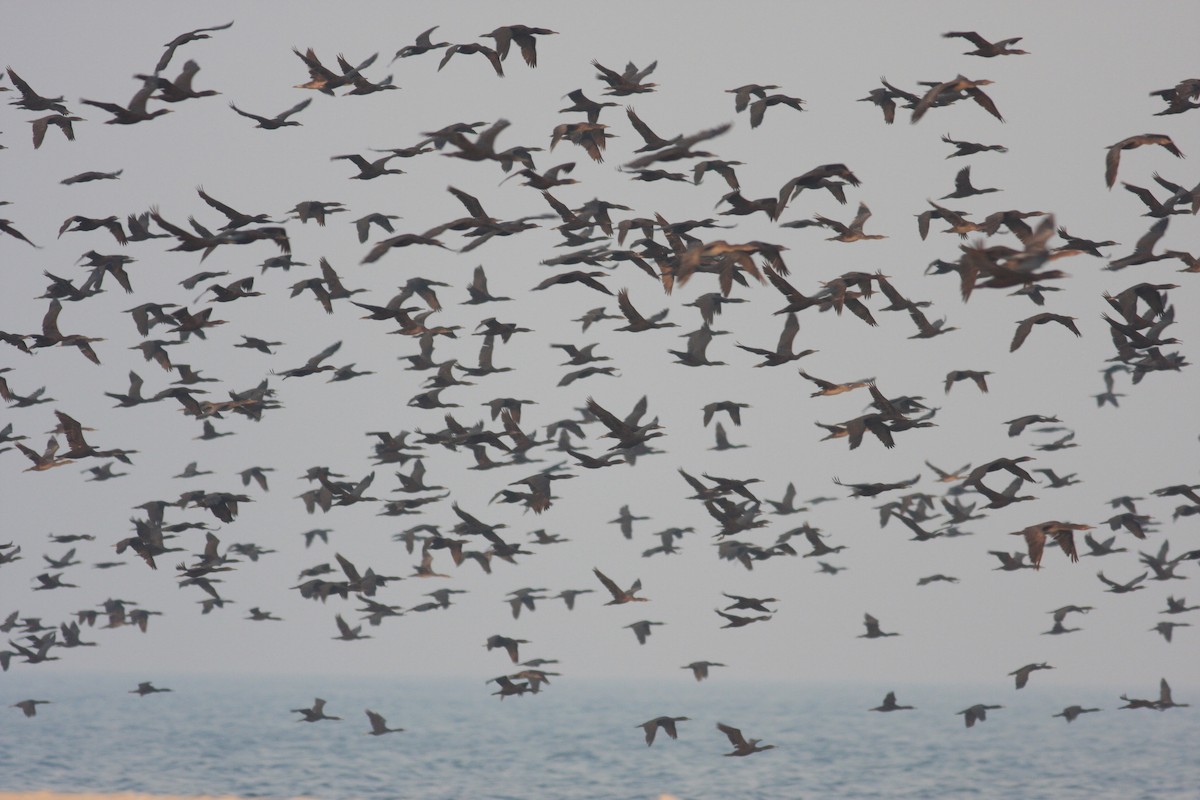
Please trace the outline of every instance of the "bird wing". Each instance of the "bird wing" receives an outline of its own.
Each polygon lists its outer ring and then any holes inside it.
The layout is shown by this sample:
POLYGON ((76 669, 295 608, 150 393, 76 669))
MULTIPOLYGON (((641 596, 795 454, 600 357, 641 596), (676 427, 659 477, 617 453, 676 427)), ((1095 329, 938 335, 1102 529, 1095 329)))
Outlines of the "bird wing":
MULTIPOLYGON (((232 110, 242 116, 255 120, 260 123, 268 123, 273 121, 270 119, 247 112, 244 111, 236 107, 236 105, 231 102, 229 105, 232 110)), ((285 115, 282 115, 274 120, 277 121, 283 119, 285 115)), ((293 113, 300 108, 299 106, 291 112, 285 112, 288 114, 293 113)), ((305 102, 310 102, 310 100, 305 102)))
POLYGON ((1065 531, 1059 531, 1054 534, 1054 538, 1056 542, 1073 563, 1078 561, 1078 556, 1073 531, 1067 530, 1065 531))
POLYGON ((612 595, 614 599, 620 599, 624 594, 615 583, 597 568, 593 568, 593 572, 603 585, 612 595))
MULTIPOLYGON (((1037 568, 1040 566, 1044 550, 1045 542, 1045 533, 1037 527, 1030 527, 1023 530, 1022 533, 1027 545, 1030 562, 1037 568)), ((1023 685, 1018 678, 1018 689, 1023 685)))
POLYGON ((213 198, 204 191, 203 187, 197 187, 197 191, 202 200, 211 207, 232 220, 239 216, 238 212, 227 205, 213 198))
POLYGON ((1105 162, 1106 166, 1105 179, 1107 187, 1111 189, 1115 182, 1119 165, 1121 148, 1120 143, 1109 148, 1106 157, 1105 162))
POLYGON ((617 297, 619 309, 631 324, 643 324, 647 321, 634 307, 631 302, 628 295, 628 290, 624 289, 618 291, 617 297))
POLYGON ((276 117, 274 121, 278 122, 282 122, 291 116, 306 108, 312 102, 312 98, 308 98, 299 103, 276 117))
POLYGON ((733 746, 740 747, 746 746, 747 743, 741 731, 731 726, 718 722, 716 728, 726 735, 733 746))
POLYGON ((309 359, 306 363, 305 367, 317 367, 321 362, 335 353, 340 349, 342 342, 338 341, 328 347, 315 356, 309 359))
POLYGON ((628 118, 635 129, 644 141, 648 147, 656 149, 665 145, 666 141, 656 134, 649 127, 636 113, 630 105, 626 107, 628 118))
POLYGON ((794 313, 789 313, 777 344, 776 352, 781 354, 790 353, 792 349, 795 337, 799 329, 798 316, 794 313))
POLYGON ((1014 337, 1010 346, 1010 352, 1014 352, 1019 349, 1032 330, 1033 326, 1037 321, 1037 317, 1032 317, 1020 322, 1017 327, 1014 337))
POLYGON ((473 217, 478 219, 489 218, 483 209, 479 200, 473 196, 452 186, 448 186, 447 191, 454 195, 464 206, 469 214, 473 217))

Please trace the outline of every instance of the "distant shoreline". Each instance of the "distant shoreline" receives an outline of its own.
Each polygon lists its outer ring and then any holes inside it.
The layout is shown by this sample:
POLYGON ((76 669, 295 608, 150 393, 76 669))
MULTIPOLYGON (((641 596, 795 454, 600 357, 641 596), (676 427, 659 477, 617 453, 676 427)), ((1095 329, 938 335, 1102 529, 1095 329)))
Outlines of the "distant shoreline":
MULTIPOLYGON (((0 800, 241 800, 234 795, 209 796, 196 796, 164 795, 129 792, 106 793, 90 792, 59 792, 41 790, 26 792, 10 792, 0 791, 0 800)), ((303 800, 300 798, 292 798, 289 800, 303 800)))

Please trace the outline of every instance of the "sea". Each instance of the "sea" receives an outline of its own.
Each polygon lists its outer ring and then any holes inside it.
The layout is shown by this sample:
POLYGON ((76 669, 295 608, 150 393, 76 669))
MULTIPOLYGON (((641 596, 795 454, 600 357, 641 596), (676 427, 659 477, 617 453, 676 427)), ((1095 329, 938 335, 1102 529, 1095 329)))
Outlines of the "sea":
MULTIPOLYGON (((463 680, 182 675, 154 677, 153 685, 173 691, 143 696, 130 693, 146 675, 45 676, 16 668, 0 677, 3 706, 28 698, 50 700, 29 720, 16 708, 0 709, 0 791, 83 791, 335 800, 410 798, 456 800, 580 800, 800 798, 997 798, 1194 800, 1200 796, 1200 700, 1175 687, 1176 702, 1196 699, 1196 708, 1118 711, 1120 690, 1089 686, 1070 692, 1029 687, 905 686, 730 682, 715 668, 710 680, 669 682, 581 681, 557 676, 537 694, 498 698, 495 684, 463 680), (736 727, 776 748, 735 758, 717 722, 736 727), (660 732, 650 747, 639 724, 660 715, 684 716, 675 741, 660 732), (1004 706, 968 730, 957 712, 978 702, 1004 706), (337 721, 302 722, 292 709, 309 708, 319 696, 337 721), (371 737, 366 708, 377 711, 402 732, 371 737), (889 687, 913 710, 871 713, 889 687), (1103 709, 1069 724, 1051 715, 1072 704, 1103 709)), ((1157 698, 1157 685, 1143 696, 1157 698)))

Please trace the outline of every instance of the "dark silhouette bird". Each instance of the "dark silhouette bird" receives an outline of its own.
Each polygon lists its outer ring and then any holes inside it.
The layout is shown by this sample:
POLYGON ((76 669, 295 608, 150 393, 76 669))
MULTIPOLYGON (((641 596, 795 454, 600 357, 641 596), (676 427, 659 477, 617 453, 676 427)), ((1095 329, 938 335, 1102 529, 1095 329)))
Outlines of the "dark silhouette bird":
POLYGON ((1125 583, 1119 583, 1105 577, 1101 570, 1097 575, 1101 582, 1110 588, 1105 591, 1107 591, 1118 594, 1133 592, 1146 588, 1140 584, 1147 578, 1149 573, 1144 572, 1139 576, 1125 583))
POLYGON ((171 112, 171 109, 157 109, 153 111, 147 111, 147 104, 158 87, 156 79, 143 80, 143 84, 130 101, 127 107, 113 103, 94 101, 83 99, 79 102, 97 107, 110 113, 113 118, 106 120, 106 124, 114 124, 129 125, 147 121, 171 112))
POLYGON ((293 709, 290 711, 303 715, 297 722, 314 722, 322 720, 341 720, 341 717, 326 715, 324 712, 326 701, 321 698, 315 698, 312 708, 293 709))
POLYGON ((660 716, 635 726, 643 729, 645 736, 647 746, 651 746, 659 729, 666 733, 672 739, 677 739, 677 733, 676 722, 689 721, 690 717, 682 716, 678 717, 660 716))
POLYGON ((1159 622, 1149 630, 1160 634, 1167 643, 1171 643, 1174 629, 1178 627, 1188 627, 1191 623, 1159 622))
POLYGON ((976 722, 986 721, 986 717, 987 711, 992 710, 1002 709, 1003 705, 995 705, 977 704, 956 713, 964 716, 965 727, 969 728, 973 727, 976 722))
POLYGON ((406 729, 400 728, 391 728, 387 727, 386 719, 377 712, 367 709, 365 713, 371 725, 371 730, 367 732, 369 735, 380 736, 389 733, 402 732, 406 729))
POLYGON ((173 81, 169 80, 158 75, 135 75, 137 79, 152 82, 159 93, 154 98, 171 103, 211 96, 220 94, 214 90, 196 90, 191 86, 195 76, 201 68, 195 60, 189 60, 185 64, 177 78, 173 81))
POLYGON ((445 48, 450 46, 450 42, 433 43, 431 40, 431 35, 439 26, 433 26, 417 36, 414 44, 405 46, 398 50, 392 60, 393 62, 398 59, 416 56, 437 49, 445 48))
POLYGON ((515 639, 499 635, 491 635, 486 642, 485 646, 489 651, 493 649, 500 648, 505 650, 514 664, 519 662, 518 648, 520 644, 528 644, 528 640, 515 639))
POLYGON ((751 127, 755 128, 761 125, 767 108, 778 105, 785 105, 799 111, 804 111, 803 105, 805 101, 799 98, 781 94, 770 94, 753 101, 750 104, 751 127))
POLYGON ((14 100, 11 104, 29 111, 53 111, 61 115, 69 115, 68 109, 60 102, 65 98, 61 96, 53 98, 45 97, 40 95, 9 66, 6 72, 21 96, 18 100, 14 100))
POLYGON ((955 147, 956 151, 945 158, 959 157, 971 155, 983 152, 1008 152, 1008 148, 1000 145, 987 145, 966 141, 953 140, 947 133, 940 140, 955 147))
POLYGON ((37 715, 36 706, 43 704, 50 704, 52 701, 39 700, 35 699, 26 699, 10 705, 10 707, 20 709, 26 718, 31 718, 37 715))
POLYGON ((1000 191, 999 189, 991 188, 979 189, 972 185, 970 177, 970 166, 962 168, 956 175, 955 182, 955 190, 939 199, 945 199, 964 198, 972 196, 1000 191))
POLYGON ((211 38, 208 34, 216 31, 225 30, 233 26, 233 20, 232 22, 223 25, 193 30, 179 35, 166 44, 164 52, 157 63, 155 69, 156 74, 163 71, 169 64, 175 52, 180 46, 192 42, 211 38))
POLYGON ((150 694, 157 693, 170 692, 173 690, 169 688, 160 688, 153 686, 151 682, 142 682, 134 689, 129 692, 143 697, 150 694))
POLYGON ((799 324, 798 317, 793 313, 789 313, 786 319, 775 349, 773 351, 736 344, 738 348, 763 357, 764 360, 754 366, 778 366, 812 354, 818 351, 812 349, 808 349, 798 352, 793 351, 794 340, 799 330, 799 324))
POLYGON ((775 745, 760 745, 761 739, 746 739, 740 730, 731 726, 718 722, 716 726, 729 740, 734 749, 725 756, 746 756, 759 752, 775 748, 775 745))
POLYGON ((1011 676, 1015 676, 1015 683, 1016 689, 1021 689, 1025 687, 1029 678, 1033 671, 1048 669, 1054 668, 1044 662, 1040 663, 1032 663, 1024 666, 1012 672, 1008 673, 1011 676))
POLYGON ((351 179, 368 180, 391 174, 405 174, 404 170, 387 168, 387 162, 394 158, 394 155, 389 155, 370 161, 358 154, 335 155, 329 160, 347 160, 354 164, 359 170, 359 174, 350 177, 351 179))
POLYGON ((12 224, 12 221, 7 219, 0 219, 0 232, 25 242, 35 248, 39 246, 32 242, 12 224))
POLYGON ((971 380, 975 382, 981 392, 988 393, 988 387, 986 381, 986 376, 991 375, 991 371, 955 370, 947 374, 945 382, 945 393, 949 393, 950 389, 954 383, 963 380, 971 380))
POLYGON ((1173 700, 1171 688, 1164 678, 1160 680, 1160 696, 1156 706, 1157 710, 1163 711, 1172 708, 1185 707, 1190 707, 1190 704, 1183 704, 1177 703, 1173 700))
POLYGON ((898 705, 894 691, 889 691, 886 695, 881 705, 877 707, 870 709, 870 711, 889 712, 901 710, 910 710, 915 708, 913 706, 905 705, 898 705))
POLYGON ((986 58, 1005 55, 1015 55, 1028 54, 1028 51, 1012 48, 1017 42, 1021 41, 1022 37, 1016 37, 990 42, 974 31, 966 31, 964 32, 949 32, 942 34, 943 38, 962 38, 975 45, 976 49, 972 51, 967 51, 964 55, 973 55, 986 58))
POLYGON ((468 43, 464 44, 453 44, 448 47, 445 54, 439 63, 438 72, 442 69, 455 54, 469 55, 475 54, 484 56, 491 64, 497 76, 504 77, 503 67, 498 52, 490 47, 477 43, 468 43))
POLYGON ((620 73, 603 66, 598 61, 592 60, 592 65, 598 72, 598 78, 608 84, 609 88, 605 90, 604 95, 625 96, 632 94, 652 92, 657 88, 657 83, 646 83, 645 79, 657 68, 657 60, 641 70, 630 61, 624 71, 620 73))
POLYGON ((112 172, 86 171, 64 179, 59 182, 63 185, 71 185, 96 181, 99 180, 117 180, 123 172, 123 169, 112 172))
POLYGON ((717 666, 723 667, 727 665, 719 662, 703 661, 697 661, 684 666, 681 668, 691 670, 696 681, 699 682, 705 679, 709 676, 709 668, 717 666))
POLYGON ((1069 723, 1075 721, 1081 714, 1097 712, 1101 710, 1097 708, 1087 708, 1077 705, 1073 705, 1065 708, 1058 714, 1050 715, 1053 717, 1062 717, 1069 723))
POLYGON ((537 68, 536 36, 554 35, 558 32, 547 29, 522 25, 499 26, 491 32, 480 35, 494 39, 496 46, 496 51, 501 61, 505 60, 509 53, 511 45, 515 43, 520 49, 522 57, 528 66, 532 68, 537 68))
POLYGON ((307 108, 313 100, 309 98, 304 100, 287 110, 271 118, 264 117, 241 110, 234 104, 230 102, 230 108, 242 116, 256 121, 256 127, 267 130, 275 130, 283 127, 300 126, 300 122, 289 118, 307 108))
POLYGON ((1190 606, 1186 606, 1186 598, 1176 598, 1170 595, 1167 599, 1167 609, 1159 613, 1174 614, 1185 613, 1194 610, 1200 610, 1200 605, 1190 606))
POLYGON ((751 617, 747 616, 730 614, 718 609, 713 609, 717 614, 726 620, 726 624, 720 627, 725 628, 733 628, 742 627, 756 622, 772 620, 772 614, 751 617))
POLYGON ((869 614, 864 614, 864 625, 866 628, 866 633, 859 635, 859 638, 867 638, 871 639, 895 636, 899 636, 899 633, 891 632, 882 632, 880 628, 878 619, 869 614))
POLYGON ((652 626, 665 624, 666 623, 646 620, 641 620, 625 626, 624 627, 632 630, 636 637, 640 645, 644 645, 651 634, 652 630, 652 626))

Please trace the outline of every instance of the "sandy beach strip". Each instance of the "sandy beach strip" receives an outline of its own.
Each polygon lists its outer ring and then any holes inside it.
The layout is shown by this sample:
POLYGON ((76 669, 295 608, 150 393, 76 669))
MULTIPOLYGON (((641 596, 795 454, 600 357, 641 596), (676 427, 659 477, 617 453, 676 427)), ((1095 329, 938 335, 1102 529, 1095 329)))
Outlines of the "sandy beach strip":
MULTIPOLYGON (((28 792, 10 792, 0 791, 0 800, 241 800, 233 795, 212 796, 177 796, 127 792, 113 793, 93 793, 89 792, 79 793, 57 792, 40 790, 28 792)), ((288 800, 304 800, 304 798, 291 798, 288 800)))

